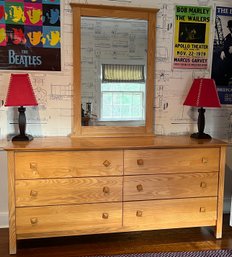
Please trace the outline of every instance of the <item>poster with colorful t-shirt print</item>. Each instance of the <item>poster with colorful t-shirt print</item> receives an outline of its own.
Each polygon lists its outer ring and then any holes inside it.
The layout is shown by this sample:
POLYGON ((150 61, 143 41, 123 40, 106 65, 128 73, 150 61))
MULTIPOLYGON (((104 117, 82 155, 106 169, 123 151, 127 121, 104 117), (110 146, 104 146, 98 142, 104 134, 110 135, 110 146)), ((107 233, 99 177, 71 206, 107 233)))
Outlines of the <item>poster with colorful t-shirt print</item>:
POLYGON ((60 10, 60 0, 13 0, 15 1, 8 0, 2 1, 0 0, 0 56, 1 54, 0 63, 0 69, 5 70, 30 70, 53 71, 61 71, 61 34, 60 25, 61 21, 60 10))

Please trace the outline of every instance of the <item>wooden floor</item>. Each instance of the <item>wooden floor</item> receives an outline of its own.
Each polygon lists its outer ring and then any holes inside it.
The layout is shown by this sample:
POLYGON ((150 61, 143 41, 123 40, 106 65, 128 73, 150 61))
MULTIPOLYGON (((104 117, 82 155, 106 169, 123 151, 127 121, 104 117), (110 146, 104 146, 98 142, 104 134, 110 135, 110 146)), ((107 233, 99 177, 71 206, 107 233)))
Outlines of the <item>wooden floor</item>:
MULTIPOLYGON (((211 228, 201 228, 181 229, 165 230, 141 232, 123 233, 118 233, 107 235, 101 235, 83 236, 59 238, 24 240, 18 242, 18 251, 16 256, 31 257, 72 257, 98 255, 109 255, 127 253, 155 252, 166 251, 192 251, 201 250, 224 249, 232 249, 232 227, 229 226, 229 217, 227 214, 224 218, 223 237, 224 238, 216 240, 213 235, 213 232, 211 228)), ((9 257, 8 250, 8 229, 0 229, 0 257, 9 257)))

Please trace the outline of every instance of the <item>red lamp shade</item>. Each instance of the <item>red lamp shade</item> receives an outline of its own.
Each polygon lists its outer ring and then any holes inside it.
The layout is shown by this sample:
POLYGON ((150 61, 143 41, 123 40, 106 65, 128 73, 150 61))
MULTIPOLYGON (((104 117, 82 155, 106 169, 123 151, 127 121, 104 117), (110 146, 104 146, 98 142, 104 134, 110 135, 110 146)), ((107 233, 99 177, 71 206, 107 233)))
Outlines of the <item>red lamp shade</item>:
POLYGON ((221 107, 216 87, 216 85, 213 79, 207 78, 201 78, 197 79, 194 79, 193 83, 191 87, 183 105, 186 105, 196 107, 214 107, 218 108, 221 107))
POLYGON ((211 136, 205 133, 204 134, 205 120, 205 111, 204 107, 217 107, 217 108, 221 107, 219 99, 217 92, 215 83, 213 79, 205 78, 201 78, 197 79, 194 79, 193 83, 185 100, 184 105, 186 105, 196 107, 200 107, 198 110, 199 115, 198 116, 198 132, 191 135, 192 138, 199 139, 211 139, 211 136))
POLYGON ((20 134, 17 135, 12 138, 12 141, 29 141, 33 139, 33 136, 29 135, 25 133, 26 129, 26 117, 25 112, 26 108, 23 106, 34 106, 38 105, 37 101, 35 97, 31 83, 28 74, 11 74, 11 76, 7 95, 5 103, 5 106, 19 106, 18 110, 19 112, 19 116, 18 121, 20 134))
POLYGON ((37 101, 34 94, 30 79, 28 74, 11 74, 11 76, 7 95, 5 103, 5 106, 34 106, 38 105, 37 101))

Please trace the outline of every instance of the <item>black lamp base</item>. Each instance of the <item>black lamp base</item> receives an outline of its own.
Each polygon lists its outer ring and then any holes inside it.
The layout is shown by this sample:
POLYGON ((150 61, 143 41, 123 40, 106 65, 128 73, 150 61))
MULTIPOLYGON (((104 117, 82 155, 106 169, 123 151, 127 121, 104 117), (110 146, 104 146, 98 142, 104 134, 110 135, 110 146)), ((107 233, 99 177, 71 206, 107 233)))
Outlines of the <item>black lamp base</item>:
POLYGON ((12 141, 29 141, 33 140, 33 136, 27 134, 23 135, 20 134, 15 136, 12 138, 12 141))
POLYGON ((198 131, 197 133, 193 133, 191 136, 191 138, 200 139, 211 139, 211 136, 205 133, 204 134, 205 121, 205 117, 204 112, 205 114, 205 109, 201 107, 201 108, 198 109, 198 114, 199 112, 198 119, 198 131))
POLYGON ((205 133, 198 133, 200 132, 191 134, 191 138, 200 139, 209 139, 213 138, 209 135, 205 133))
POLYGON ((21 133, 15 136, 10 140, 14 141, 29 141, 33 140, 33 136, 29 135, 25 133, 26 127, 26 119, 25 112, 26 108, 22 106, 18 108, 19 114, 18 122, 19 126, 19 132, 21 133))

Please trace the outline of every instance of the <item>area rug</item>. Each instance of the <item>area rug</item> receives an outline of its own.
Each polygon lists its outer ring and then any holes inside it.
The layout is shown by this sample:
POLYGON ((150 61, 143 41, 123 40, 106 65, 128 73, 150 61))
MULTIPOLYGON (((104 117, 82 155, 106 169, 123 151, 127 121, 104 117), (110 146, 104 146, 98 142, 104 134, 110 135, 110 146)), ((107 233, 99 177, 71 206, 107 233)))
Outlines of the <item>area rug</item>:
POLYGON ((141 253, 129 254, 125 254, 109 256, 105 255, 105 256, 102 255, 98 256, 94 256, 97 257, 232 257, 232 250, 208 250, 206 251, 201 251, 183 252, 168 252, 150 253, 141 253))

